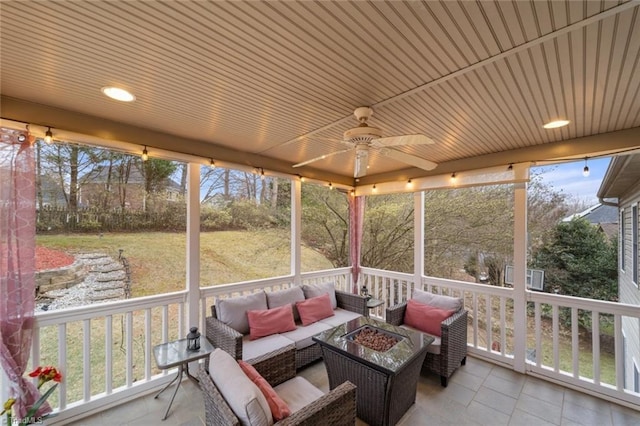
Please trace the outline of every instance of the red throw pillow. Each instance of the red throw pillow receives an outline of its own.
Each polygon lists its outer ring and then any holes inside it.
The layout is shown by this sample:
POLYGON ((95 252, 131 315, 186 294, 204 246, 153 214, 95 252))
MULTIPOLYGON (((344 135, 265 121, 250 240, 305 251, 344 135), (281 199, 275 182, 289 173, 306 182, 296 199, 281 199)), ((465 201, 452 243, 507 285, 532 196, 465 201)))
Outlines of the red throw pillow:
POLYGON ((300 315, 301 321, 304 326, 311 324, 325 318, 335 315, 331 303, 330 297, 328 293, 323 294, 323 295, 310 298, 300 302, 296 302, 296 306, 300 315))
POLYGON ((404 324, 408 325, 414 328, 429 334, 440 337, 441 335, 441 322, 452 315, 456 311, 442 309, 423 304, 410 299, 407 303, 404 319, 404 324))
POLYGON ((274 421, 279 421, 291 415, 291 410, 286 403, 275 391, 272 387, 257 371, 252 365, 244 361, 238 361, 241 368, 250 380, 256 384, 256 385, 264 395, 271 411, 274 421))
POLYGON ((251 310, 247 311, 248 320, 250 332, 250 340, 254 340, 268 335, 295 330, 296 328, 293 315, 292 306, 289 304, 277 308, 262 310, 251 310))

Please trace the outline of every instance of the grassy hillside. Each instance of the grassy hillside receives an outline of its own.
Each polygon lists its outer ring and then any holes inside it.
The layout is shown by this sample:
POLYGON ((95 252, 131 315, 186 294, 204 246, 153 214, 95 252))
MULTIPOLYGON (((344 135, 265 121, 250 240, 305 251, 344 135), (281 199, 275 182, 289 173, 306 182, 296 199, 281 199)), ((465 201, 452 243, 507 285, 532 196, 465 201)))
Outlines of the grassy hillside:
MULTIPOLYGON (((134 297, 157 294, 185 289, 186 259, 186 235, 182 233, 172 233, 152 232, 150 233, 106 233, 101 236, 84 234, 64 235, 37 235, 38 246, 62 250, 70 254, 94 252, 104 252, 117 259, 120 248, 128 259, 132 267, 132 291, 134 297)), ((265 231, 239 231, 205 232, 201 233, 200 245, 201 265, 201 286, 265 278, 290 274, 290 234, 288 230, 267 230, 265 231)), ((332 264, 320 254, 310 248, 302 246, 302 271, 322 270, 332 268, 332 264)))

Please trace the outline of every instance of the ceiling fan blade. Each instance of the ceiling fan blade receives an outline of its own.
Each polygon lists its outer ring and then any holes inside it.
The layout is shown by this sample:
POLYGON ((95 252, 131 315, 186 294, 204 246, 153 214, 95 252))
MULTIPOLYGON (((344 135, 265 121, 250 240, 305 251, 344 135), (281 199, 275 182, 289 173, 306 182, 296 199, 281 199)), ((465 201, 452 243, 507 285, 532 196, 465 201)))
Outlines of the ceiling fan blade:
POLYGON ((362 177, 366 175, 368 166, 369 151, 367 145, 362 144, 356 146, 356 152, 354 168, 354 177, 357 178, 362 177))
POLYGON ((428 160, 396 150, 387 148, 383 148, 378 151, 382 155, 405 163, 425 170, 431 170, 437 167, 437 163, 428 160))
POLYGON ((393 136, 389 137, 373 139, 372 141, 372 145, 378 147, 396 146, 403 145, 435 144, 434 140, 424 135, 420 134, 411 134, 409 135, 393 136))
POLYGON ((346 152, 350 151, 354 148, 350 148, 338 151, 337 151, 317 157, 297 164, 295 164, 291 167, 298 168, 296 167, 301 167, 314 162, 325 159, 332 156, 340 154, 346 152))

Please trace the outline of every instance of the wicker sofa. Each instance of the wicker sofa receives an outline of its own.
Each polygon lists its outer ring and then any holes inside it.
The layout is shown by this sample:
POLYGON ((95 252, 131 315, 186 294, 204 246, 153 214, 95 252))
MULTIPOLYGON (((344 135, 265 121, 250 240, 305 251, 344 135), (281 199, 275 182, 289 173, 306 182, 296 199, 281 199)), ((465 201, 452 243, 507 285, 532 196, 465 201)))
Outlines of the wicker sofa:
MULTIPOLYGON (((255 359, 250 363, 274 389, 278 394, 280 387, 290 385, 289 391, 297 394, 296 398, 305 398, 313 400, 301 408, 294 410, 291 415, 275 423, 279 426, 284 425, 354 425, 356 421, 356 386, 347 381, 343 383, 326 394, 318 397, 309 397, 310 393, 323 393, 300 377, 296 377, 295 358, 295 349, 292 345, 273 352, 266 356, 255 359), (313 392, 305 391, 310 385, 313 392), (302 385, 299 391, 294 387, 302 385)), ((223 425, 238 426, 242 423, 224 396, 222 390, 217 387, 212 377, 202 366, 199 371, 199 382, 202 390, 205 407, 205 420, 207 425, 223 425)), ((237 395, 233 392, 229 392, 232 398, 237 395)))
MULTIPOLYGON (((423 364, 422 371, 429 371, 440 376, 442 386, 446 388, 449 379, 457 368, 466 363, 467 349, 467 324, 468 312, 464 308, 461 299, 455 299, 459 300, 460 306, 456 312, 441 322, 440 327, 441 336, 436 338, 433 344, 429 346, 426 357, 423 364)), ((407 302, 404 302, 386 309, 386 322, 398 326, 409 327, 404 324, 407 302)), ((418 290, 414 290, 414 297, 422 297, 428 293, 418 290)), ((426 297, 446 298, 448 296, 431 295, 426 297)))
MULTIPOLYGON (((291 344, 296 345, 295 364, 296 368, 300 368, 322 357, 321 351, 317 343, 310 340, 313 335, 334 327, 362 315, 367 315, 366 297, 337 290, 332 283, 325 283, 314 286, 304 286, 296 288, 305 296, 296 296, 306 298, 326 290, 335 296, 335 302, 334 315, 310 325, 304 326, 296 320, 296 330, 265 337, 255 340, 251 340, 246 328, 235 326, 232 321, 228 320, 228 315, 221 315, 220 309, 215 305, 211 305, 211 316, 206 318, 206 336, 213 346, 223 349, 238 360, 249 361, 291 344)), ((271 308, 276 298, 271 296, 283 293, 296 291, 294 287, 277 292, 265 292, 268 301, 267 308, 271 308)), ((228 303, 234 299, 217 300, 216 304, 228 303)))

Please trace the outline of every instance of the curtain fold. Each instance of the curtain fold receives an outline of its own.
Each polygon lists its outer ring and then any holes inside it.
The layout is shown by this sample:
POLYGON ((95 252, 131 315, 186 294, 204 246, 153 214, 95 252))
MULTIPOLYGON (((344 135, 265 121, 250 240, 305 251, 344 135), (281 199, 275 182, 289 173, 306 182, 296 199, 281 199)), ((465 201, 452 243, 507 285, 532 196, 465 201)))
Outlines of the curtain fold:
POLYGON ((364 196, 356 196, 354 197, 349 197, 349 242, 350 260, 352 267, 352 278, 353 286, 352 291, 357 294, 359 289, 358 284, 359 275, 360 271, 361 251, 363 233, 365 198, 364 196))
MULTIPOLYGON (((28 409, 40 396, 39 392, 32 382, 23 377, 29 360, 34 324, 35 286, 35 164, 32 144, 34 139, 28 132, 4 128, 0 128, 0 364, 11 383, 10 396, 16 399, 14 408, 17 419, 24 418, 28 409)), ((40 416, 53 411, 46 402, 36 414, 40 416)))

